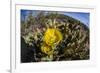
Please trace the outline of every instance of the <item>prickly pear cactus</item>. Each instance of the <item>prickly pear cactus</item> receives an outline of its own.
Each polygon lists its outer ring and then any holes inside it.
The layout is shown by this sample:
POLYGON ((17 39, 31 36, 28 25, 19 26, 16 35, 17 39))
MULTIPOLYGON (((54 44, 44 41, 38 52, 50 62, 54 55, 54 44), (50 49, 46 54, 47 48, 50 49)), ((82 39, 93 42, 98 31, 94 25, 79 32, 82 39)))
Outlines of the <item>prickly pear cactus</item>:
MULTIPOLYGON (((31 51, 32 55, 28 56, 32 58, 30 61, 31 62, 50 61, 62 61, 67 60, 65 61, 72 60, 85 60, 89 59, 89 28, 81 22, 80 21, 66 15, 54 13, 50 13, 46 14, 43 12, 41 12, 41 13, 36 16, 38 17, 33 17, 29 15, 28 20, 24 22, 21 22, 21 36, 24 40, 27 45, 28 45, 27 49, 30 48, 32 52, 31 51)), ((25 46, 24 48, 26 48, 25 46)))

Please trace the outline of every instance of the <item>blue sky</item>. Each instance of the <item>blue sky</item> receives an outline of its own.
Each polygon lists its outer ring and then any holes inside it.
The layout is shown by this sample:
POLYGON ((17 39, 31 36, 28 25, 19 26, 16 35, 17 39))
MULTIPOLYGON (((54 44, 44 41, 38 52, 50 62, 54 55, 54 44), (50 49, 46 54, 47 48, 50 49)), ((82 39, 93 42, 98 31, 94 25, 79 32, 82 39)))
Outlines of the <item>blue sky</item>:
MULTIPOLYGON (((89 21, 90 17, 89 19, 90 15, 89 13, 77 12, 58 12, 65 15, 67 15, 76 19, 80 21, 85 24, 85 25, 89 27, 89 21)), ((33 16, 36 16, 39 12, 40 11, 28 10, 21 10, 21 20, 25 20, 25 19, 30 12, 34 13, 33 14, 33 16)))
POLYGON ((90 19, 89 21, 90 17, 90 14, 88 13, 76 12, 65 12, 62 14, 70 16, 80 21, 85 24, 85 25, 89 27, 89 23, 90 19))

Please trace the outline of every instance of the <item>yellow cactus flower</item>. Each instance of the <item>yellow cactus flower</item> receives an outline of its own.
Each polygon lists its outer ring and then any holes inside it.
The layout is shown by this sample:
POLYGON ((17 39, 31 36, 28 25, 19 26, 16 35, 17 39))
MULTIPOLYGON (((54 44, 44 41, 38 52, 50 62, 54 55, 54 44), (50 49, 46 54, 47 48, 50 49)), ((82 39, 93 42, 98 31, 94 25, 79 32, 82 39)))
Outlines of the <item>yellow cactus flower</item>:
POLYGON ((46 54, 48 55, 52 55, 53 53, 53 52, 52 48, 48 46, 43 44, 41 47, 41 51, 46 54))
POLYGON ((62 35, 60 31, 57 29, 52 28, 48 28, 45 33, 44 35, 44 39, 43 39, 45 43, 49 46, 52 46, 59 43, 62 39, 62 35))

